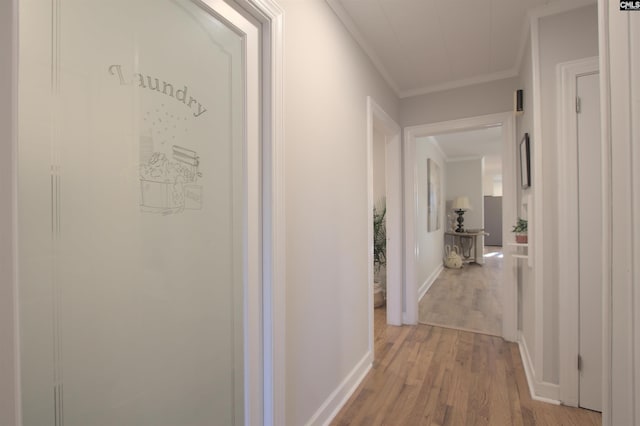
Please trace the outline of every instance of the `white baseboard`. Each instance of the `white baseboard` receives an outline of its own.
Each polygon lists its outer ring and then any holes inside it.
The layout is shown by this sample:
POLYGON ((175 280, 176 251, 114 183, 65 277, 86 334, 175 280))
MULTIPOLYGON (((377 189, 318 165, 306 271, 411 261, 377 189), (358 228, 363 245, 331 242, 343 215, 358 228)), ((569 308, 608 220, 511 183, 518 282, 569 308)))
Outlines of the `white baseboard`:
POLYGON ((331 394, 306 424, 306 426, 325 426, 329 424, 338 413, 355 391, 371 368, 373 361, 373 353, 369 351, 331 394))
POLYGON ((444 265, 440 264, 427 279, 419 288, 418 291, 418 300, 420 301, 424 296, 434 282, 442 271, 443 270, 443 266, 444 265))
POLYGON ((560 405, 559 396, 559 385, 547 382, 537 380, 536 378, 535 371, 526 342, 524 335, 520 334, 518 343, 527 381, 532 399, 556 405, 560 405))

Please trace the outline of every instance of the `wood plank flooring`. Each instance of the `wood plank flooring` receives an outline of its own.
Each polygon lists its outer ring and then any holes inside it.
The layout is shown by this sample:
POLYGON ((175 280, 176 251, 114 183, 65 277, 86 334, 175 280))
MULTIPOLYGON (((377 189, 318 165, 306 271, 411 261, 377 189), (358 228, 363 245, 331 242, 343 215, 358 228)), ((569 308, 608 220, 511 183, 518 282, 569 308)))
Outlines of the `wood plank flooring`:
POLYGON ((502 249, 498 247, 485 247, 485 253, 492 253, 491 257, 485 257, 485 265, 467 264, 461 269, 444 269, 419 303, 419 322, 425 324, 448 327, 498 336, 502 336, 502 311, 501 294, 502 272, 502 249))
POLYGON ((396 327, 386 325, 386 309, 375 309, 375 360, 371 371, 330 425, 389 425, 393 426, 446 425, 478 425, 507 426, 515 425, 586 426, 602 424, 600 414, 591 411, 542 403, 531 400, 517 345, 497 337, 426 325, 396 327))

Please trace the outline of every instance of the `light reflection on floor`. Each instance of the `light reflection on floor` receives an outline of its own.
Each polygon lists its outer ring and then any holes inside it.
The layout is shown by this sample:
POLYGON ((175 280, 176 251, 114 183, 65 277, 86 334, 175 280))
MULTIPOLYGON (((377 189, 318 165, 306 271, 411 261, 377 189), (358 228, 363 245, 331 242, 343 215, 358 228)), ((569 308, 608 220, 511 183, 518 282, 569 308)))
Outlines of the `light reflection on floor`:
POLYGON ((502 252, 500 251, 493 251, 484 253, 484 258, 490 258, 494 257, 499 258, 503 258, 504 256, 502 252))

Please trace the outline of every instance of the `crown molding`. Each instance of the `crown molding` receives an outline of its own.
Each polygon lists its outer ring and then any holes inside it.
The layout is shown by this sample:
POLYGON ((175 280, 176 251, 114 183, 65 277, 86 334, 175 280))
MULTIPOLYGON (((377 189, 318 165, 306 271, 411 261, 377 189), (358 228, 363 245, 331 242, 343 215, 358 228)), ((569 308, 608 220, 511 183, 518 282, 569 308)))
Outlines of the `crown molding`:
POLYGON ((597 0, 567 0, 565 1, 556 2, 545 5, 530 9, 527 13, 528 18, 541 18, 566 12, 586 6, 597 3, 597 0))
POLYGON ((469 86, 477 84, 500 80, 514 77, 518 75, 518 70, 515 68, 506 70, 477 76, 465 79, 458 80, 435 85, 426 86, 421 88, 408 90, 400 92, 400 98, 406 98, 423 95, 453 89, 469 86))
POLYGON ((510 78, 518 76, 520 71, 530 33, 530 25, 531 19, 536 19, 565 12, 592 4, 596 4, 596 0, 569 0, 556 2, 531 9, 526 12, 525 23, 522 27, 521 37, 514 66, 505 70, 484 74, 468 78, 403 90, 400 89, 400 85, 394 80, 375 51, 367 41, 342 5, 341 0, 325 0, 348 31, 363 50, 386 82, 400 99, 404 99, 459 88, 510 78))
POLYGON ((442 148, 440 144, 437 139, 433 136, 427 136, 427 138, 428 142, 432 144, 434 147, 439 153, 441 155, 444 162, 448 162, 449 158, 442 148))
POLYGON ((365 53, 386 82, 398 97, 400 97, 400 92, 399 87, 390 75, 386 68, 384 67, 383 62, 377 55, 372 47, 368 43, 339 0, 325 0, 345 27, 365 53))

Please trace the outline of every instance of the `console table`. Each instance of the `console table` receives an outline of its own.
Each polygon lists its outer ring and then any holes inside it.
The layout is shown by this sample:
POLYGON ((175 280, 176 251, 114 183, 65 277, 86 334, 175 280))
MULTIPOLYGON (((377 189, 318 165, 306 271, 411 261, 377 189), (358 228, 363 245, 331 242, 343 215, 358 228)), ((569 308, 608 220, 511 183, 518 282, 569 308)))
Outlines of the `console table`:
POLYGON ((464 262, 471 263, 483 264, 483 247, 477 245, 477 238, 480 236, 488 236, 489 234, 485 232, 461 232, 445 231, 445 244, 457 245, 459 248, 464 262))

